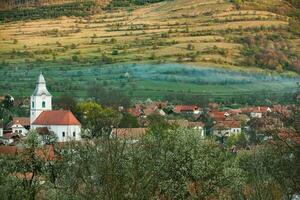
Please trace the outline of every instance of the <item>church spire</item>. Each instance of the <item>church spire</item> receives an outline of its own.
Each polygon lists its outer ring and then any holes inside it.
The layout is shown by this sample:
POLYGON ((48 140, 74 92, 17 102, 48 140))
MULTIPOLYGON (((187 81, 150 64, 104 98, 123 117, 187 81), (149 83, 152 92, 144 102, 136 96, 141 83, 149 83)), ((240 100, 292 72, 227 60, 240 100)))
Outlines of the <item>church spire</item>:
POLYGON ((46 87, 46 82, 44 77, 42 73, 41 72, 36 82, 36 86, 34 91, 32 95, 31 96, 30 118, 30 123, 32 124, 39 115, 44 111, 52 110, 52 96, 49 92, 46 87))
POLYGON ((46 82, 44 77, 42 73, 41 72, 36 83, 36 87, 32 95, 33 96, 38 96, 43 95, 48 96, 52 96, 49 92, 46 87, 46 82))

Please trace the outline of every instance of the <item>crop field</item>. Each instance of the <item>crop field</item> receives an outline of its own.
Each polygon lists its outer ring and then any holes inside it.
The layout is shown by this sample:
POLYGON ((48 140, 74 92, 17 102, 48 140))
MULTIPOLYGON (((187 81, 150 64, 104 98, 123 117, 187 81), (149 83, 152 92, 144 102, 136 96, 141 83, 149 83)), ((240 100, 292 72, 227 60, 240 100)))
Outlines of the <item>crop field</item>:
POLYGON ((121 62, 131 62, 151 60, 174 62, 193 62, 200 65, 204 63, 220 64, 230 66, 243 66, 244 55, 240 54, 243 46, 238 40, 243 36, 251 36, 262 32, 266 35, 281 35, 281 37, 288 37, 285 44, 296 48, 300 41, 293 37, 287 32, 288 26, 288 17, 268 11, 246 10, 237 11, 234 5, 225 0, 175 0, 129 9, 123 8, 111 11, 104 11, 93 15, 82 17, 62 17, 55 19, 28 20, 16 22, 8 22, 0 24, 0 60, 4 62, 13 63, 43 61, 58 61, 73 60, 84 63, 88 61, 121 62))

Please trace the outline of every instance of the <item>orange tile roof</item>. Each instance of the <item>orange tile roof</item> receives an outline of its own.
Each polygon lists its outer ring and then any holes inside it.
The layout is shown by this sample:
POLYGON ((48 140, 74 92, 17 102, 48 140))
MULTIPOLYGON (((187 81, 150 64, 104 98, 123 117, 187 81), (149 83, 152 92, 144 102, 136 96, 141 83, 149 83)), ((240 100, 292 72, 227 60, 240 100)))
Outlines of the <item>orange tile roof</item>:
POLYGON ((16 137, 14 138, 18 137, 21 138, 19 137, 23 137, 19 134, 17 133, 8 132, 8 133, 3 134, 3 138, 6 139, 10 139, 16 137))
POLYGON ((76 118, 71 111, 61 110, 57 110, 55 111, 43 111, 33 123, 33 125, 81 125, 79 121, 76 118))
POLYGON ((0 154, 4 154, 15 155, 19 152, 20 148, 19 150, 16 146, 0 146, 0 154))
POLYGON ((219 111, 212 111, 208 113, 209 116, 214 119, 218 121, 222 121, 225 120, 226 116, 225 117, 225 112, 219 111))
POLYGON ((219 130, 229 129, 234 128, 241 128, 241 125, 239 121, 229 120, 227 121, 221 121, 214 125, 214 129, 219 130))
POLYGON ((142 114, 141 113, 139 108, 130 108, 126 111, 129 111, 127 112, 136 117, 138 117, 142 114))
POLYGON ((174 109, 174 112, 178 112, 179 114, 179 112, 194 111, 198 109, 198 107, 194 105, 176 105, 174 109))
POLYGON ((23 126, 30 126, 30 118, 26 117, 13 117, 13 120, 9 123, 8 127, 11 127, 15 124, 21 124, 23 126))
POLYGON ((268 107, 263 107, 259 106, 257 107, 246 107, 241 109, 243 113, 248 113, 252 112, 261 113, 267 113, 270 108, 268 107))

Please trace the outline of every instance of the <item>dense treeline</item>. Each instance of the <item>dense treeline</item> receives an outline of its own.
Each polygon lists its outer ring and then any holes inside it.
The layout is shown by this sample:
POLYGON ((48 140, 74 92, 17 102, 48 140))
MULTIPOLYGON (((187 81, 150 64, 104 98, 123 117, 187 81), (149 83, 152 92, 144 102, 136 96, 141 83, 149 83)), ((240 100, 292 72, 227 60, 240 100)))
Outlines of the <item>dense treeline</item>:
POLYGON ((3 21, 12 21, 27 20, 31 20, 47 18, 55 18, 63 16, 86 16, 90 14, 94 6, 96 5, 94 1, 87 1, 83 2, 77 2, 58 5, 43 6, 36 8, 17 8, 0 12, 0 22, 3 21))

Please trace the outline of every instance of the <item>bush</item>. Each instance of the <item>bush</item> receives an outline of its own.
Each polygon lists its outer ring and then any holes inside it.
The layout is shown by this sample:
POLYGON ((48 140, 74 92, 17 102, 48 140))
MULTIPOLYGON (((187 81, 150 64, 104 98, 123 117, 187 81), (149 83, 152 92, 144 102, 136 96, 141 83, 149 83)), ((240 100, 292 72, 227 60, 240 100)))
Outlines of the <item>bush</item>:
POLYGON ((77 62, 79 62, 79 56, 77 55, 73 55, 72 57, 72 61, 77 62))

